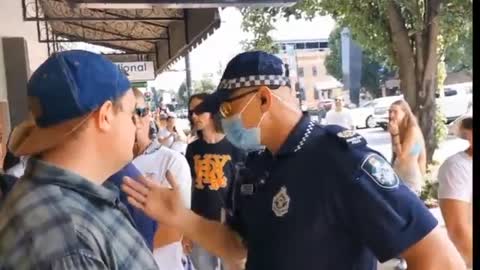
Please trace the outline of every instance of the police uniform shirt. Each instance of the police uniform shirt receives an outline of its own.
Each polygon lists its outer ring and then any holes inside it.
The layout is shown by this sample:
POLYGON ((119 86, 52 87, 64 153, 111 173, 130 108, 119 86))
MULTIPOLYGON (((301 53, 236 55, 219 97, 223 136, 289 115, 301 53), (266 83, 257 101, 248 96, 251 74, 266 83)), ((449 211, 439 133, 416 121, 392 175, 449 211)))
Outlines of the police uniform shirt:
POLYGON ((229 208, 227 222, 242 237, 248 250, 246 270, 304 270, 308 269, 363 270, 377 269, 377 260, 384 262, 397 256, 424 237, 437 226, 437 222, 420 199, 405 186, 382 156, 367 147, 365 139, 356 133, 337 126, 319 126, 311 122, 307 117, 303 117, 275 156, 266 151, 249 155, 245 168, 240 170, 233 194, 232 203, 229 208))

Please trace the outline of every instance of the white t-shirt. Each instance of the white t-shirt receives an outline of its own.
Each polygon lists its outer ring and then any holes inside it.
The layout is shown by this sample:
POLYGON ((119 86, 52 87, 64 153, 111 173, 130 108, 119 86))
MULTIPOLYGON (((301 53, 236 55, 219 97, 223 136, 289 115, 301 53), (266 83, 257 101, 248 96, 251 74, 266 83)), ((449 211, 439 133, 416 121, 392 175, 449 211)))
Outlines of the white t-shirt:
MULTIPOLYGON (((183 200, 186 206, 190 208, 191 200, 191 190, 192 180, 189 165, 185 157, 179 153, 166 147, 160 145, 160 143, 153 141, 151 145, 145 150, 143 154, 137 157, 133 160, 133 164, 145 175, 164 183, 168 184, 165 176, 168 169, 176 178, 177 183, 180 188, 180 192, 183 200)), ((154 249, 154 257, 160 269, 179 270, 184 270, 182 265, 183 249, 180 241, 158 248, 154 249)))
POLYGON ((338 125, 348 129, 352 129, 353 125, 353 120, 349 109, 343 108, 342 111, 338 112, 334 109, 333 108, 327 112, 326 117, 326 124, 329 125, 338 125))
POLYGON ((159 139, 161 138, 165 138, 170 137, 162 144, 170 148, 174 142, 175 140, 174 136, 168 137, 171 135, 171 132, 169 131, 165 128, 160 128, 157 134, 157 135, 159 139))
POLYGON ((473 180, 472 169, 473 164, 472 159, 468 154, 463 151, 448 158, 441 166, 438 172, 439 188, 438 195, 439 199, 453 199, 463 201, 470 203, 472 202, 472 184, 473 180))
POLYGON ((14 176, 18 178, 19 178, 23 176, 26 168, 27 160, 28 162, 28 157, 24 156, 20 157, 20 162, 15 165, 9 169, 5 172, 8 175, 14 176))

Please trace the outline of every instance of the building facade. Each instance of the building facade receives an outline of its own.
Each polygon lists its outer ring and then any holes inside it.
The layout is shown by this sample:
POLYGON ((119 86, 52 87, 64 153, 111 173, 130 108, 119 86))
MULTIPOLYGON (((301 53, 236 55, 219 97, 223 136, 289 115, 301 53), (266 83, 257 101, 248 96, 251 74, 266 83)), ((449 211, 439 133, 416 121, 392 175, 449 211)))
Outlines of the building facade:
POLYGON ((325 67, 325 58, 330 52, 327 39, 315 39, 313 40, 292 40, 276 41, 279 51, 278 55, 283 61, 289 65, 290 75, 292 83, 292 87, 296 87, 299 92, 302 99, 302 105, 309 109, 316 109, 320 100, 332 98, 337 95, 342 94, 342 84, 330 75, 328 73, 325 67))

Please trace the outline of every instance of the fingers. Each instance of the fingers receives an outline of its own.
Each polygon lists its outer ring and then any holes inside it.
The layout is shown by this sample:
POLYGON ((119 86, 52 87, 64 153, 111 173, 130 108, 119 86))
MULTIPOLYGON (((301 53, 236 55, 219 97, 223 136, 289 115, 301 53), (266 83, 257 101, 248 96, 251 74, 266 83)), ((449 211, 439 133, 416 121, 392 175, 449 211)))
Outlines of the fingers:
POLYGON ((144 210, 144 205, 142 204, 132 197, 129 196, 127 199, 129 203, 135 207, 136 208, 141 209, 139 210, 144 210))
MULTIPOLYGON (((151 189, 155 186, 155 182, 150 179, 147 177, 141 174, 140 174, 135 178, 139 181, 135 181, 132 179, 131 181, 135 182, 137 184, 142 184, 148 189, 146 190, 151 189)), ((130 181, 129 182, 130 184, 130 181)))
POLYGON ((172 188, 173 189, 175 190, 178 189, 178 184, 177 184, 175 176, 168 170, 166 174, 166 178, 168 182, 172 188))
MULTIPOLYGON (((127 187, 131 190, 135 191, 135 192, 145 196, 149 193, 149 188, 144 184, 140 182, 136 181, 131 178, 127 176, 126 176, 122 179, 124 180, 122 186, 122 188, 127 187)), ((143 177, 143 176, 141 177, 144 178, 144 181, 149 181, 143 177)))
POLYGON ((130 197, 142 205, 144 205, 147 197, 146 194, 142 194, 129 186, 130 185, 126 184, 121 186, 124 192, 128 194, 129 198, 130 197))

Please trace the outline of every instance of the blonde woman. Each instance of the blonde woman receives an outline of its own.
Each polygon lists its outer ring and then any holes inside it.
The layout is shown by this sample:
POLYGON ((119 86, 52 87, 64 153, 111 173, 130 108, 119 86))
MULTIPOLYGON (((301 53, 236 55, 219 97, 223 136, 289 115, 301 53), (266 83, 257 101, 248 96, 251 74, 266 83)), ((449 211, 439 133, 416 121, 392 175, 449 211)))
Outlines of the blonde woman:
POLYGON ((402 100, 398 100, 392 104, 389 110, 389 122, 388 131, 390 132, 394 157, 393 166, 396 173, 403 179, 404 183, 419 196, 424 181, 423 179, 426 169, 426 155, 424 139, 420 128, 418 125, 416 118, 412 112, 410 107, 406 101, 402 100))

